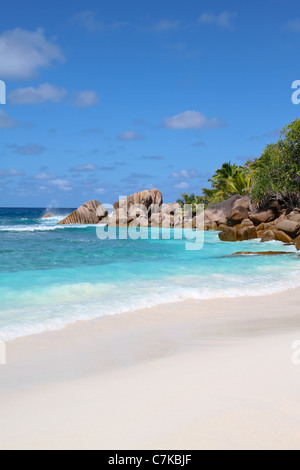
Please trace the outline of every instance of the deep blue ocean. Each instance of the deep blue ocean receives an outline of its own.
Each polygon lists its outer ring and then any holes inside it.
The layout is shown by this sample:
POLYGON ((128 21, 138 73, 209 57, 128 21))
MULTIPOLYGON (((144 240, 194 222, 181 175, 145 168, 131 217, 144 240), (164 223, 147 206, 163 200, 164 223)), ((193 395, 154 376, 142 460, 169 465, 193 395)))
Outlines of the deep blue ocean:
POLYGON ((46 209, 0 209, 0 339, 7 340, 52 329, 57 329, 82 319, 90 319, 107 315, 118 314, 145 307, 188 299, 228 298, 237 296, 270 294, 300 285, 300 259, 294 247, 284 246, 278 242, 263 244, 258 240, 236 243, 220 243, 217 232, 206 232, 204 247, 198 251, 186 251, 186 240, 171 239, 101 240, 97 237, 96 226, 58 226, 58 222, 73 209, 56 209, 52 219, 41 219, 46 209), (292 255, 281 255, 276 257, 252 256, 230 257, 234 253, 240 251, 269 251, 289 251, 292 255))

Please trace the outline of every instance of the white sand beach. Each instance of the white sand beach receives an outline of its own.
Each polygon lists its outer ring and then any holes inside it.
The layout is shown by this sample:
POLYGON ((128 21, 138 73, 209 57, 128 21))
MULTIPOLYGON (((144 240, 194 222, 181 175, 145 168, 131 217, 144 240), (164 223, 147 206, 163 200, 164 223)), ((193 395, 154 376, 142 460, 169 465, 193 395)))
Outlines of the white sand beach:
POLYGON ((0 449, 183 449, 300 449, 300 367, 292 363, 292 343, 300 338, 300 289, 269 296, 225 299, 181 303, 78 323, 63 330, 24 338, 7 343, 7 366, 0 366, 0 449))

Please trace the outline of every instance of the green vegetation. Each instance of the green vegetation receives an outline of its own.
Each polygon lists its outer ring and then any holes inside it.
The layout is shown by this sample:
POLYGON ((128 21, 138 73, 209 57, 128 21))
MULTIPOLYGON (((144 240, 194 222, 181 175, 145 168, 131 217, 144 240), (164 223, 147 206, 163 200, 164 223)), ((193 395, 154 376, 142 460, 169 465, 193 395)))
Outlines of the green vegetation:
POLYGON ((230 162, 223 164, 221 168, 217 170, 210 181, 212 188, 202 188, 203 196, 187 195, 181 195, 183 199, 177 202, 192 204, 203 203, 207 206, 221 202, 236 194, 245 195, 250 193, 254 201, 261 207, 266 207, 273 202, 277 201, 290 209, 300 204, 300 119, 297 119, 282 130, 278 142, 268 145, 261 156, 257 159, 253 161, 248 161, 244 166, 239 166, 230 162))
POLYGON ((280 138, 277 143, 268 145, 260 158, 253 163, 254 181, 253 187, 251 192, 253 199, 262 206, 267 206, 270 202, 275 200, 286 205, 290 208, 298 206, 300 198, 300 119, 297 119, 282 130, 280 138))
POLYGON ((190 205, 192 206, 193 214, 196 215, 197 211, 197 206, 200 204, 205 204, 204 198, 196 195, 192 193, 193 194, 187 193, 185 193, 180 195, 180 199, 176 200, 178 201, 176 202, 180 204, 183 209, 185 205, 190 205))
POLYGON ((216 204, 223 201, 236 194, 245 195, 251 191, 252 175, 253 174, 250 162, 247 163, 244 167, 235 165, 230 162, 223 164, 221 168, 216 171, 211 181, 211 189, 202 188, 206 205, 216 204))

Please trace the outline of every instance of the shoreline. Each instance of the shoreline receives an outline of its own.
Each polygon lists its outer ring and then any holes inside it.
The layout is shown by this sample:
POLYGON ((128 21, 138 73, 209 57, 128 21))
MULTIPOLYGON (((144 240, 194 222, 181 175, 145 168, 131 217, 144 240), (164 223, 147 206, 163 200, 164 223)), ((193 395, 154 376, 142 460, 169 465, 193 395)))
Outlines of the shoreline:
POLYGON ((64 329, 18 339, 8 343, 7 352, 8 365, 0 367, 0 409, 2 424, 0 431, 0 448, 9 449, 53 448, 62 449, 82 448, 117 449, 183 449, 188 450, 204 448, 300 448, 300 407, 297 394, 300 383, 300 368, 291 364, 292 342, 300 339, 300 320, 299 315, 300 293, 298 288, 263 297, 247 297, 184 302, 76 323, 64 329))
MULTIPOLYGON (((5 341, 8 351, 12 351, 14 361, 19 358, 19 353, 22 349, 22 357, 31 360, 37 348, 45 354, 51 354, 51 346, 59 344, 59 351, 64 352, 67 348, 73 352, 73 340, 80 341, 80 346, 85 348, 91 340, 98 341, 100 335, 103 341, 106 335, 110 334, 109 341, 115 335, 129 334, 137 330, 156 335, 161 328, 171 328, 171 336, 175 335, 176 340, 184 334, 182 328, 186 326, 187 336, 191 333, 191 324, 209 325, 216 335, 215 327, 220 326, 213 321, 224 320, 228 328, 234 324, 234 328, 247 322, 259 322, 262 329, 262 323, 271 324, 274 333, 276 333, 276 325, 288 327, 290 322, 298 324, 298 318, 293 311, 291 318, 282 315, 278 309, 274 309, 274 304, 278 299, 279 306, 282 302, 299 299, 300 308, 300 293, 297 288, 290 288, 274 293, 235 297, 225 297, 209 299, 192 299, 175 302, 169 302, 145 308, 88 319, 79 320, 75 322, 69 323, 61 328, 35 333, 5 341), (241 305, 243 305, 243 317, 238 314, 241 305), (264 309, 264 314, 259 310, 264 309)), ((164 349, 162 354, 158 354, 156 358, 162 358, 168 350, 164 349)), ((188 350, 188 345, 183 341, 184 348, 188 350)), ((247 333, 246 329, 243 334, 247 333)))
MULTIPOLYGON (((9 338, 0 335, 0 340, 4 341, 7 344, 30 337, 63 331, 71 327, 91 322, 96 322, 109 317, 124 315, 131 315, 137 312, 145 312, 155 310, 168 309, 177 304, 190 303, 201 303, 219 301, 229 301, 233 299, 252 298, 260 298, 283 294, 290 291, 298 289, 300 286, 300 281, 296 280, 296 274, 294 274, 294 278, 291 277, 288 281, 289 285, 282 286, 278 283, 268 288, 268 293, 265 286, 262 291, 255 291, 254 287, 246 288, 249 292, 238 295, 236 292, 226 291, 226 295, 216 292, 214 297, 197 297, 185 296, 183 292, 180 292, 179 299, 173 300, 169 299, 165 301, 160 300, 147 307, 138 308, 128 307, 124 310, 107 313, 99 315, 94 314, 90 317, 74 319, 59 320, 60 326, 51 326, 51 327, 44 325, 36 327, 39 331, 32 331, 25 333, 18 333, 17 336, 9 338)), ((290 253, 295 254, 292 250, 290 253)), ((34 328, 33 324, 30 328, 34 328)))

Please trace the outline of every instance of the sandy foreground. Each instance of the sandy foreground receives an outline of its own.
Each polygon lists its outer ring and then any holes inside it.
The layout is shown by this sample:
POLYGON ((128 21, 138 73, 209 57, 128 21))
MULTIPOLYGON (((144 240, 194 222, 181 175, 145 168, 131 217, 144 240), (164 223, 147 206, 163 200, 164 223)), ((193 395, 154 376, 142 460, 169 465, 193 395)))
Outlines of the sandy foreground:
POLYGON ((292 343, 300 338, 300 289, 269 296, 186 302, 76 324, 60 331, 28 337, 7 343, 7 365, 0 368, 0 449, 158 449, 181 450, 204 449, 300 449, 300 366, 292 363, 292 343))

